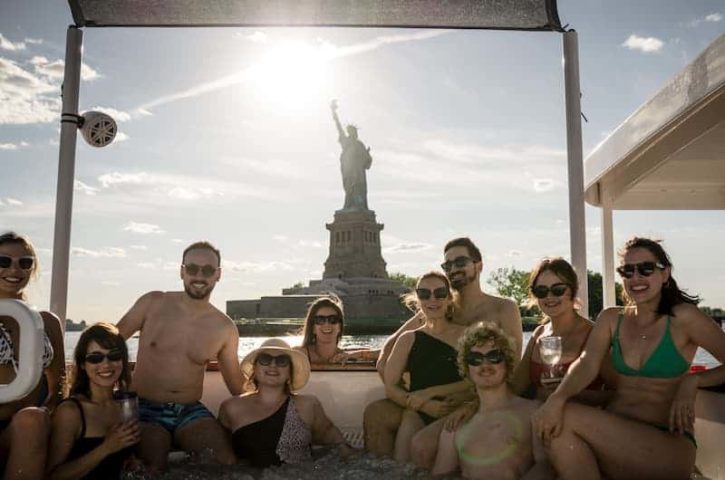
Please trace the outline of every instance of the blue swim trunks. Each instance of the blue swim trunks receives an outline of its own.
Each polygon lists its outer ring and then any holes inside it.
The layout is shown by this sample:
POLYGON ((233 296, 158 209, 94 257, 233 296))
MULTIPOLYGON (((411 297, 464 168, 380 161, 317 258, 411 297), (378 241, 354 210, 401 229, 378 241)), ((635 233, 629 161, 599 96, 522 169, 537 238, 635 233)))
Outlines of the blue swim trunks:
POLYGON ((183 404, 172 402, 165 402, 161 403, 139 398, 139 420, 146 423, 157 424, 163 427, 169 432, 173 434, 175 430, 202 418, 214 418, 213 414, 200 402, 196 402, 188 404, 183 404))

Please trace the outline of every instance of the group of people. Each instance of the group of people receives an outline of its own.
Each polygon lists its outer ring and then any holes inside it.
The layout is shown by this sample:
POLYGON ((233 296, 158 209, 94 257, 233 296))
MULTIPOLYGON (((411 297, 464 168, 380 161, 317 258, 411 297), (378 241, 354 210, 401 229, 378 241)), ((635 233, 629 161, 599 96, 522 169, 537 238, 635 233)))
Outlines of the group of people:
MULTIPOLYGON (((530 296, 545 318, 524 348, 519 308, 513 301, 484 293, 479 285, 483 263, 480 251, 469 238, 456 238, 445 244, 442 270, 423 274, 405 301, 417 312, 377 351, 340 349, 344 318, 343 302, 331 295, 318 298, 307 310, 302 345, 292 347, 280 338, 270 339, 238 361, 238 333, 232 320, 208 301, 221 275, 221 252, 208 242, 195 242, 183 251, 180 272, 184 292, 151 292, 139 298, 117 324, 97 323, 84 330, 75 348, 69 391, 64 397, 64 356, 61 323, 52 313, 42 312, 45 328, 42 379, 25 399, 0 405, 0 457, 6 479, 117 479, 123 469, 142 469, 152 475, 166 470, 169 451, 175 447, 228 465, 247 460, 255 468, 310 460, 313 444, 331 445, 344 457, 355 453, 314 396, 299 394, 311 375, 311 365, 375 360, 387 397, 369 404, 364 413, 365 449, 373 454, 390 456, 442 475, 457 472, 467 478, 689 478, 695 462, 694 409, 697 388, 725 383, 725 366, 689 374, 689 368, 698 346, 708 351, 722 364, 725 359, 725 333, 696 307, 698 299, 681 290, 672 275, 672 262, 658 241, 635 237, 622 248, 618 270, 624 284, 625 306, 605 309, 594 323, 577 311, 578 277, 572 266, 563 258, 547 258, 536 264, 529 277, 530 296), (230 393, 215 416, 201 402, 206 365, 215 360, 230 393), (114 394, 133 390, 139 397, 138 418, 125 418, 114 394), (554 366, 545 363, 540 345, 553 336, 561 338, 561 360, 554 366), (135 368, 130 371, 126 339, 140 332, 135 368)), ((38 269, 37 255, 29 239, 11 232, 0 235, 0 298, 24 300, 26 287, 38 269)), ((0 384, 13 380, 17 367, 18 325, 12 318, 0 318, 0 384)))

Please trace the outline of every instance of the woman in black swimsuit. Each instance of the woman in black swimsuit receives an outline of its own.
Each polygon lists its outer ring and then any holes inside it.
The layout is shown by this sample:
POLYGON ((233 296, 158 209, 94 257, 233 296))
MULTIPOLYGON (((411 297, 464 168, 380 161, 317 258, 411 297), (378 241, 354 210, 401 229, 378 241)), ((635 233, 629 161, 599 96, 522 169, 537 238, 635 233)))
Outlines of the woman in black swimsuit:
POLYGON ((74 353, 73 381, 70 392, 70 397, 60 404, 53 415, 51 440, 48 463, 48 477, 52 479, 112 480, 119 479, 124 464, 131 454, 130 448, 140 440, 138 419, 132 419, 122 422, 119 404, 113 399, 114 387, 125 392, 130 382, 130 372, 126 343, 114 325, 106 323, 98 323, 89 327, 82 333, 74 353))
POLYGON ((254 392, 226 399, 220 406, 219 421, 230 432, 234 451, 238 458, 249 460, 252 466, 261 468, 284 463, 300 463, 311 459, 311 444, 337 445, 342 456, 352 453, 340 431, 327 417, 318 399, 311 395, 303 395, 292 393, 304 387, 310 375, 310 366, 305 354, 291 348, 281 339, 272 338, 266 341, 257 349, 251 352, 242 360, 241 368, 254 392))

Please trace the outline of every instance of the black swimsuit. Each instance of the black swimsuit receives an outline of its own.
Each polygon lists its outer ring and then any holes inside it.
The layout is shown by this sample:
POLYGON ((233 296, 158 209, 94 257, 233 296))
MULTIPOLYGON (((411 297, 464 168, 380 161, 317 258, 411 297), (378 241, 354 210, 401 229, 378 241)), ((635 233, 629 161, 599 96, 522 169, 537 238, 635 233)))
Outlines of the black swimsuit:
MULTIPOLYGON (((407 369, 410 373, 410 392, 424 389, 429 387, 453 383, 463 380, 458 371, 457 360, 457 350, 448 344, 420 330, 414 332, 415 338, 408 357, 407 369)), ((437 419, 419 411, 420 416, 426 424, 430 424, 437 419)))
MULTIPOLYGON (((126 459, 131 455, 133 446, 114 453, 106 457, 92 470, 79 480, 116 480, 120 479, 123 465, 126 459)), ((75 398, 71 397, 63 401, 71 401, 75 403, 79 409, 82 423, 82 427, 80 436, 75 442, 66 462, 78 459, 87 454, 102 444, 106 437, 85 437, 86 429, 86 422, 84 413, 81 402, 75 398)))

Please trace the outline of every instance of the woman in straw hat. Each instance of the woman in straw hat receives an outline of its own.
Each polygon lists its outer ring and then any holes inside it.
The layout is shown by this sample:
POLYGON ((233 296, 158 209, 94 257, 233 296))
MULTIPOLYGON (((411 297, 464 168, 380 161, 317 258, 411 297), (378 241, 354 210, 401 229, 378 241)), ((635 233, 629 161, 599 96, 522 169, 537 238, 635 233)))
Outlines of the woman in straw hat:
POLYGON ((310 376, 310 363, 302 352, 292 349, 284 340, 273 338, 266 341, 257 349, 252 351, 242 360, 241 369, 248 379, 248 385, 254 391, 227 399, 220 407, 219 420, 226 429, 231 432, 232 444, 238 459, 248 459, 253 467, 263 467, 285 463, 298 463, 311 460, 311 447, 312 443, 338 446, 340 454, 344 456, 352 453, 341 432, 327 417, 318 399, 314 396, 293 393, 304 387, 310 376))

